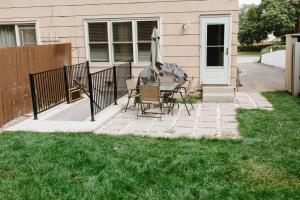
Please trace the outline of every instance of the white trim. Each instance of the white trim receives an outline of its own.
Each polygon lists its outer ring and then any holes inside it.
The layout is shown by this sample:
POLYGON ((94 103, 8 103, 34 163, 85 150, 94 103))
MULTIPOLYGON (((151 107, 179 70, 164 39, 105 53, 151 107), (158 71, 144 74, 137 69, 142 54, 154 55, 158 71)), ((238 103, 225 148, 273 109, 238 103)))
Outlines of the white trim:
POLYGON ((15 28, 16 42, 17 46, 21 46, 20 34, 18 33, 20 33, 19 30, 18 25, 17 24, 13 25, 15 26, 15 28))
MULTIPOLYGON (((161 34, 162 36, 162 17, 146 17, 134 18, 128 17, 130 18, 101 18, 85 19, 84 22, 85 45, 86 47, 86 59, 90 61, 90 65, 93 66, 105 67, 109 66, 113 66, 114 64, 118 64, 118 62, 114 62, 113 36, 112 23, 115 22, 131 22, 132 24, 132 33, 133 55, 133 66, 146 66, 150 64, 150 62, 138 62, 138 46, 137 42, 138 38, 137 31, 137 22, 140 21, 157 21, 158 28, 160 36, 161 34), (107 23, 108 27, 108 32, 109 58, 109 62, 91 62, 90 55, 89 39, 88 28, 88 24, 91 23, 95 23, 97 22, 103 22, 107 23)), ((161 42, 162 44, 162 40, 161 38, 161 42)))
MULTIPOLYGON (((232 49, 231 51, 232 45, 232 19, 231 15, 208 15, 204 16, 200 16, 200 83, 201 85, 206 84, 223 84, 230 85, 231 79, 231 63, 232 49), (212 19, 215 18, 220 18, 220 22, 224 23, 229 25, 225 28, 225 37, 227 34, 227 39, 225 38, 224 48, 224 55, 228 47, 228 54, 226 59, 224 58, 226 63, 224 63, 224 64, 223 73, 226 73, 226 81, 216 81, 212 83, 213 82, 206 80, 208 79, 204 79, 206 71, 207 70, 212 72, 209 73, 213 73, 213 71, 222 70, 222 67, 211 67, 207 68, 205 64, 206 60, 206 50, 203 48, 206 48, 206 44, 203 44, 204 41, 206 37, 206 29, 204 32, 204 27, 205 29, 207 24, 201 24, 206 20, 212 19), (223 19, 228 18, 228 23, 223 19)), ((213 22, 209 24, 214 24, 213 22)), ((220 74, 222 72, 219 72, 219 76, 220 74)), ((216 23, 218 23, 217 21, 216 19, 216 23)))

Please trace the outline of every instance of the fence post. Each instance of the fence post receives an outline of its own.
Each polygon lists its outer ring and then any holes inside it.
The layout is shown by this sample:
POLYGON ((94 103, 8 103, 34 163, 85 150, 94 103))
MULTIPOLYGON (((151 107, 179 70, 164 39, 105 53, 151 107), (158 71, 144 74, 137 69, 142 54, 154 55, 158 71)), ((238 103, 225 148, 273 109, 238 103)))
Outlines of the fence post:
POLYGON ((64 79, 64 83, 66 96, 66 100, 68 104, 70 103, 69 88, 69 83, 67 71, 67 66, 65 66, 63 67, 64 79))
POLYGON ((31 92, 32 100, 33 112, 34 116, 34 120, 37 120, 38 119, 37 114, 38 114, 37 101, 36 89, 35 86, 34 75, 30 73, 29 75, 30 83, 31 92))
POLYGON ((90 72, 89 60, 88 62, 87 60, 88 79, 88 87, 90 98, 90 105, 91 117, 91 121, 95 121, 94 103, 93 89, 92 76, 90 72))
POLYGON ((130 72, 130 78, 132 78, 132 61, 129 62, 130 72))
POLYGON ((115 105, 117 105, 117 97, 118 99, 117 92, 117 83, 116 70, 116 66, 113 66, 113 77, 114 91, 114 97, 115 105))

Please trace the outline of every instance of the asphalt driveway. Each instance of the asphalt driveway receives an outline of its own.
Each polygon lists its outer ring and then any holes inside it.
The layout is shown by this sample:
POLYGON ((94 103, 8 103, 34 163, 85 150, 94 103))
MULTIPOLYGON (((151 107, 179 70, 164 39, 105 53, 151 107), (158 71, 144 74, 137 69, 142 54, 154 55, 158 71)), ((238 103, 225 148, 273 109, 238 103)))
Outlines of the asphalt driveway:
POLYGON ((242 71, 241 76, 241 83, 244 85, 241 87, 239 87, 239 91, 242 92, 260 92, 267 91, 284 90, 284 69, 279 68, 271 66, 269 66, 259 63, 239 63, 238 66, 241 71, 242 71))

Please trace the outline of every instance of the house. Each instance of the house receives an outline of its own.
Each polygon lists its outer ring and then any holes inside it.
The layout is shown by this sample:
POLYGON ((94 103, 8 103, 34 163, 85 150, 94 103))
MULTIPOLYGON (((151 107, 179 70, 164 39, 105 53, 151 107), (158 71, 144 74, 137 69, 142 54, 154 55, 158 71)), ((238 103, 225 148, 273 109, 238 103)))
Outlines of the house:
POLYGON ((150 37, 153 27, 157 27, 160 31, 165 62, 177 63, 191 76, 196 77, 198 86, 203 85, 223 85, 235 87, 236 77, 237 38, 239 5, 237 0, 75 0, 42 0, 15 1, 7 0, 1 0, 0 5, 0 46, 13 46, 43 44, 66 42, 72 42, 72 62, 76 63, 88 60, 93 69, 102 69, 113 65, 123 60, 133 59, 133 72, 136 74, 149 64, 150 50, 150 37))

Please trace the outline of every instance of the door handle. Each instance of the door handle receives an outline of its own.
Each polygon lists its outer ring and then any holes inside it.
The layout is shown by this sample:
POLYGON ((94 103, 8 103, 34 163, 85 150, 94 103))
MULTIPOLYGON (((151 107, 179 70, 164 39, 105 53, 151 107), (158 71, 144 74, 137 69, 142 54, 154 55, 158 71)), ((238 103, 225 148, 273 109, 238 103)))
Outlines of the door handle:
POLYGON ((226 48, 226 55, 229 55, 229 50, 230 49, 226 48))

